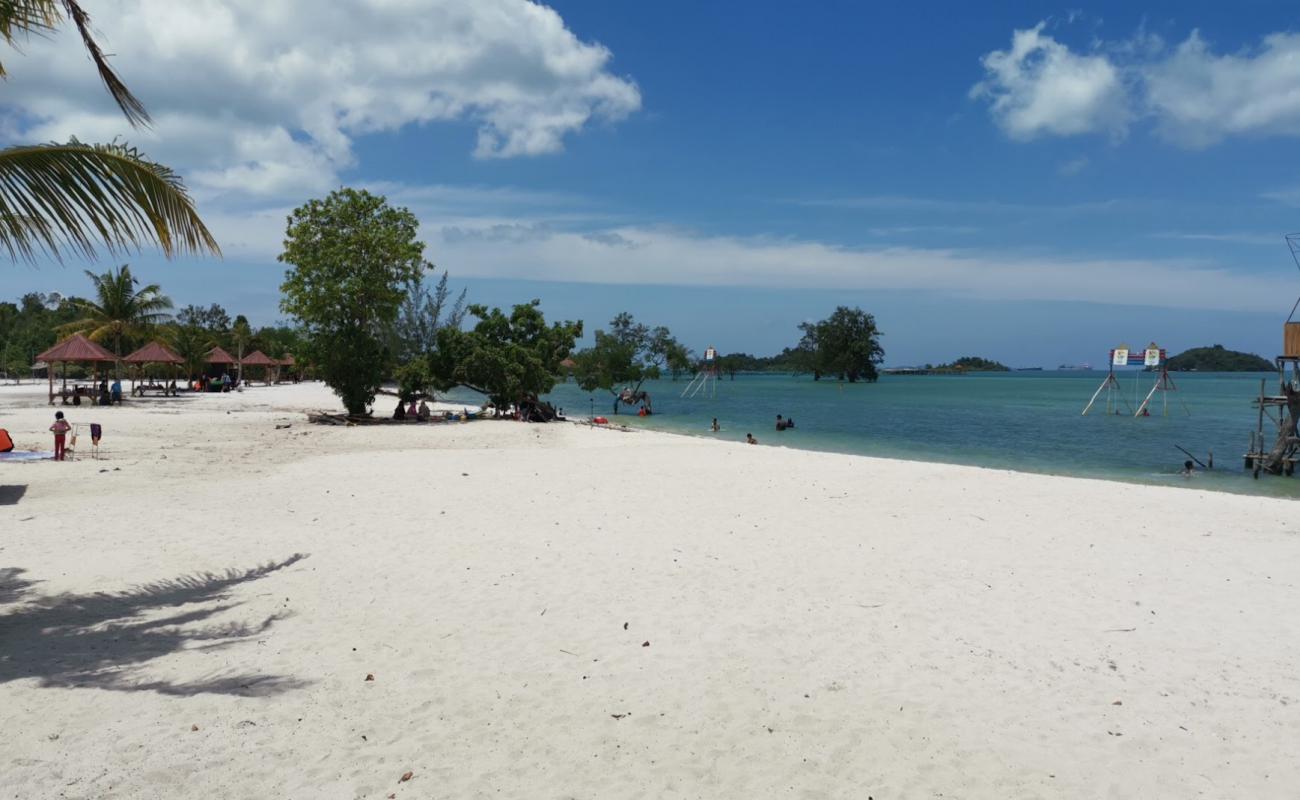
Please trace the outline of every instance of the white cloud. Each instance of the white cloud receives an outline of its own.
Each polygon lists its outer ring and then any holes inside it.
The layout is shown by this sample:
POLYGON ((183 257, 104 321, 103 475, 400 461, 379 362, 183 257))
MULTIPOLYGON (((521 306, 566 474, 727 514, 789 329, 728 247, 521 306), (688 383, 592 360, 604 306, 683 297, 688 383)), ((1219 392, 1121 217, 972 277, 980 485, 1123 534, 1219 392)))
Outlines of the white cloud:
POLYGON ((927 290, 974 297, 1022 300, 1059 300, 1225 310, 1265 310, 1276 305, 1275 289, 1269 281, 1204 264, 1155 260, 1083 259, 940 248, 894 247, 849 248, 816 242, 758 237, 695 236, 680 231, 626 227, 606 231, 617 238, 599 238, 574 232, 532 228, 527 236, 468 237, 461 226, 449 241, 441 230, 425 228, 436 261, 457 276, 548 280, 616 284, 755 286, 777 288, 864 290, 927 290))
POLYGON ((1195 29, 1179 46, 1170 49, 1161 38, 1139 29, 1129 40, 1094 43, 1091 53, 1076 52, 1044 32, 1046 22, 1031 29, 1014 31, 1010 49, 991 51, 981 59, 986 78, 971 89, 970 97, 987 100, 993 120, 1013 139, 1027 140, 1046 135, 1064 136, 1091 133, 1123 134, 1135 119, 1151 120, 1158 136, 1186 148, 1202 148, 1234 135, 1300 135, 1300 34, 1274 33, 1264 36, 1258 46, 1227 55, 1216 55, 1195 29))
POLYGON ((1157 130, 1164 138, 1189 147, 1205 147, 1235 134, 1300 135, 1300 34, 1276 33, 1266 36, 1256 50, 1232 55, 1215 55, 1196 30, 1166 58, 1143 68, 1147 104, 1158 121, 1157 130))
MULTIPOLYGON (((988 249, 882 245, 851 247, 790 238, 699 235, 678 229, 610 222, 597 215, 586 215, 577 200, 565 213, 556 214, 554 201, 535 193, 468 188, 388 186, 388 196, 408 206, 422 221, 421 236, 428 244, 427 257, 457 277, 557 281, 623 285, 697 285, 850 290, 924 290, 960 296, 1026 300, 1058 300, 1224 310, 1267 310, 1276 304, 1273 282, 1201 261, 1081 258, 988 249), (489 203, 469 211, 450 200, 494 194, 514 198, 511 213, 494 212, 489 203)), ((268 261, 279 252, 287 208, 250 215, 217 215, 208 220, 233 259, 268 261)))
POLYGON ((617 121, 641 107, 636 84, 609 71, 612 54, 603 46, 578 40, 553 9, 525 0, 331 0, 122 0, 93 16, 106 51, 115 53, 114 65, 155 117, 152 131, 132 131, 107 97, 70 30, 25 44, 23 58, 6 59, 5 105, 11 110, 5 134, 31 140, 126 138, 154 157, 184 171, 198 189, 271 194, 321 190, 337 183, 337 172, 354 165, 353 140, 360 135, 437 121, 468 120, 479 126, 474 154, 485 159, 530 156, 561 151, 565 138, 598 120, 617 121))
POLYGON ((984 80, 972 88, 970 96, 988 100, 995 120, 1011 138, 1026 140, 1045 134, 1068 135, 1102 132, 1120 137, 1125 132, 1129 117, 1125 90, 1120 71, 1104 54, 1078 55, 1044 32, 1045 22, 1033 28, 1014 31, 1010 49, 989 52, 980 60, 986 73, 984 80))
POLYGON ((1057 170, 1060 175, 1068 177, 1080 174, 1090 163, 1089 158, 1085 156, 1081 156, 1066 161, 1060 164, 1057 170))
POLYGON ((1151 238, 1198 242, 1213 242, 1218 243, 1280 247, 1285 240, 1283 235, 1272 233, 1228 232, 1220 233, 1188 232, 1169 231, 1150 234, 1151 238))

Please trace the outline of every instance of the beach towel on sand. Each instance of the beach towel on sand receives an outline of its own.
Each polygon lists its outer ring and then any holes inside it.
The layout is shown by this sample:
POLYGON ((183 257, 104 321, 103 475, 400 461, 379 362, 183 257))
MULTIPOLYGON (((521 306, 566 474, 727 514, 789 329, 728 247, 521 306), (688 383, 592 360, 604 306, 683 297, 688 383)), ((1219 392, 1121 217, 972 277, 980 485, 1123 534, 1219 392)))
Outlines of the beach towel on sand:
POLYGON ((3 429, 0 429, 0 453, 3 453, 12 451, 14 447, 14 443, 7 430, 3 429))

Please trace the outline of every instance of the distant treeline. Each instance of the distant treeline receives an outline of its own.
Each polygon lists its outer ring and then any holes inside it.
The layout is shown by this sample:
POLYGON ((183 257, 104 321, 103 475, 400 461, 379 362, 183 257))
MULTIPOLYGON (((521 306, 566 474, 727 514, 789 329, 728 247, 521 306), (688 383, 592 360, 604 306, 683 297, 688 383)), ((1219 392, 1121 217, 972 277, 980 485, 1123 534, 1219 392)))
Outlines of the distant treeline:
MULTIPOLYGON (((58 293, 27 293, 15 301, 0 301, 0 372, 16 378, 29 377, 37 355, 72 333, 81 332, 122 356, 153 340, 161 341, 186 361, 183 370, 192 377, 204 371, 207 353, 217 345, 236 355, 260 350, 276 360, 292 354, 301 361, 304 347, 299 330, 286 324, 253 328, 241 314, 233 317, 216 303, 206 307, 188 305, 171 314, 171 302, 155 286, 139 287, 127 266, 101 275, 90 274, 94 297, 65 296, 58 293)), ((74 364, 71 375, 81 371, 74 364)))

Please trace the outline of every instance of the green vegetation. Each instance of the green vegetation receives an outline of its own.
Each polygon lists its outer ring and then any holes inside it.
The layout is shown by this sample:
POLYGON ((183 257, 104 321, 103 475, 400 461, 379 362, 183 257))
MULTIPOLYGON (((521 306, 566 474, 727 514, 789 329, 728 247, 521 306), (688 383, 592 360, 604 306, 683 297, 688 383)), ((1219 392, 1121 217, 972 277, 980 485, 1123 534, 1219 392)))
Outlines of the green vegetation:
POLYGON ((394 360, 390 344, 391 329, 407 296, 407 289, 430 265, 423 258, 424 244, 416 239, 418 220, 408 209, 390 207, 384 197, 349 188, 336 190, 323 200, 311 200, 290 214, 281 262, 293 265, 282 284, 281 309, 303 323, 309 354, 326 384, 334 390, 350 414, 366 414, 385 377, 393 374, 394 360))
POLYGON ((481 305, 471 305, 467 312, 478 321, 469 331, 446 325, 437 330, 437 347, 429 356, 430 373, 433 385, 441 391, 461 386, 486 395, 497 408, 504 409, 511 405, 536 404, 539 395, 549 392, 560 379, 562 361, 569 357, 577 340, 582 334, 582 323, 569 321, 547 324, 537 299, 515 306, 508 316, 498 308, 489 309, 481 305))
POLYGON ((812 371, 812 360, 809 353, 793 348, 786 348, 779 354, 773 356, 759 357, 744 353, 733 353, 718 357, 717 362, 719 372, 727 375, 734 380, 736 373, 751 372, 784 373, 807 373, 812 371))
POLYGON ((998 362, 979 357, 967 356, 957 359, 949 364, 931 365, 925 365, 928 371, 938 374, 959 374, 967 372, 1006 372, 1011 371, 1008 367, 998 362))
POLYGON ((77 300, 76 305, 84 314, 83 318, 64 325, 59 330, 60 334, 83 333, 93 341, 111 343, 113 352, 123 356, 122 344, 124 338, 142 339, 150 334, 155 327, 171 319, 167 311, 173 307, 172 300, 161 293, 161 289, 156 283, 140 287, 139 282, 131 273, 129 265, 124 265, 115 271, 111 270, 100 275, 86 271, 94 286, 95 300, 77 300))
POLYGON ((674 338, 665 326, 651 328, 635 321, 631 314, 624 311, 612 319, 607 330, 596 330, 594 346, 581 351, 574 356, 574 377, 579 386, 588 392, 598 388, 608 390, 614 399, 613 410, 617 415, 621 403, 649 403, 648 395, 641 388, 645 381, 659 378, 665 367, 677 375, 691 367, 691 353, 674 338))
POLYGON ((1192 348, 1168 359, 1168 369, 1175 371, 1209 371, 1232 372, 1276 371, 1275 365, 1266 359, 1254 354, 1224 349, 1222 345, 1217 344, 1210 347, 1192 348))
POLYGON ((798 326, 805 334, 796 349, 807 355, 815 381, 826 375, 851 382, 862 380, 873 382, 878 378, 877 365, 883 360, 884 352, 879 342, 880 332, 876 327, 874 316, 859 309, 840 306, 827 318, 816 323, 806 322, 798 326))
MULTIPOLYGON (((41 253, 60 259, 66 253, 93 259, 99 246, 114 254, 132 251, 145 242, 157 245, 167 257, 183 252, 220 254, 219 247, 198 216, 182 181, 165 166, 153 162, 126 143, 85 144, 73 139, 67 142, 0 148, 0 243, 13 259, 36 263, 41 253)), ((133 127, 149 123, 148 113, 108 64, 106 57, 92 37, 89 17, 75 0, 27 0, 0 3, 0 38, 16 50, 27 38, 46 36, 65 21, 73 23, 106 88, 133 127)))

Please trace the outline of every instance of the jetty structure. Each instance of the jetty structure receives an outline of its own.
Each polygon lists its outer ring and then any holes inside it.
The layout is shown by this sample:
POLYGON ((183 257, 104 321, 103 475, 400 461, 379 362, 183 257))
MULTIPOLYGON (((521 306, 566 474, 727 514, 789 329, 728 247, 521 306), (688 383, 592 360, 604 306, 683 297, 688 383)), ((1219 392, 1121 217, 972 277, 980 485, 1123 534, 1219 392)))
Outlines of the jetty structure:
MULTIPOLYGON (((1261 379, 1259 396, 1252 401, 1257 413, 1257 427, 1251 434, 1248 450, 1244 457, 1245 467, 1257 479, 1261 473, 1290 476, 1294 473, 1297 460, 1300 460, 1300 436, 1297 432, 1297 422, 1300 418, 1300 324, 1295 318, 1300 302, 1298 298, 1284 324, 1282 353, 1275 358, 1277 373, 1277 392, 1268 392, 1268 379, 1261 379)), ((1300 233, 1293 233, 1284 236, 1293 260, 1300 269, 1300 233)))
MULTIPOLYGON (((1133 350, 1126 344, 1121 344, 1109 352, 1109 371, 1083 410, 1082 415, 1087 415, 1104 392, 1106 414, 1121 414, 1121 403, 1132 417, 1150 416, 1152 404, 1158 393, 1160 399, 1162 416, 1169 416, 1169 393, 1177 391, 1177 386, 1169 374, 1167 351, 1153 342, 1141 350, 1133 350), (1134 402, 1130 404, 1115 373, 1115 367, 1137 366, 1156 373, 1156 378, 1144 398, 1139 397, 1139 383, 1134 383, 1134 402)), ((1190 411, 1184 401, 1179 398, 1179 402, 1185 414, 1190 416, 1190 411)))

